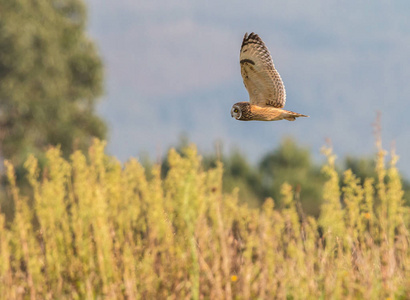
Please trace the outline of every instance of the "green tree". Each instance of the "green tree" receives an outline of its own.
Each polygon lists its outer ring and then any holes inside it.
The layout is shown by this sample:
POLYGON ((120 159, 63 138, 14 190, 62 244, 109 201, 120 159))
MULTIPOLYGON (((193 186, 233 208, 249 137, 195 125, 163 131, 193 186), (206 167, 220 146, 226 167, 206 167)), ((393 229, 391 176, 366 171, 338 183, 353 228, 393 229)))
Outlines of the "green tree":
POLYGON ((265 155, 262 159, 259 165, 260 173, 263 179, 262 184, 265 197, 271 196, 277 201, 281 198, 280 193, 282 184, 286 182, 295 188, 296 196, 300 195, 300 200, 304 211, 309 214, 318 215, 319 211, 319 207, 322 197, 322 190, 324 182, 324 176, 322 175, 318 166, 314 165, 309 149, 298 146, 292 139, 288 138, 282 141, 278 148, 265 155))
POLYGON ((223 188, 225 192, 230 193, 235 187, 239 188, 239 199, 242 203, 246 203, 251 207, 259 207, 265 200, 261 183, 261 177, 257 169, 249 163, 245 156, 244 156, 237 150, 232 152, 229 156, 223 158, 222 160, 224 168, 223 179, 223 188))
POLYGON ((102 63, 92 42, 85 33, 86 17, 86 9, 82 0, 52 0, 40 1, 18 0, 0 0, 0 155, 18 165, 26 158, 28 153, 33 153, 40 157, 47 145, 59 145, 66 156, 74 149, 85 149, 89 146, 92 137, 104 138, 106 134, 105 124, 94 112, 95 101, 102 93, 102 63))
POLYGON ((353 173, 354 174, 359 178, 360 178, 362 184, 363 184, 365 179, 368 178, 374 178, 376 179, 377 174, 375 168, 376 168, 375 159, 371 157, 356 157, 349 155, 344 159, 345 170, 351 169, 353 173))

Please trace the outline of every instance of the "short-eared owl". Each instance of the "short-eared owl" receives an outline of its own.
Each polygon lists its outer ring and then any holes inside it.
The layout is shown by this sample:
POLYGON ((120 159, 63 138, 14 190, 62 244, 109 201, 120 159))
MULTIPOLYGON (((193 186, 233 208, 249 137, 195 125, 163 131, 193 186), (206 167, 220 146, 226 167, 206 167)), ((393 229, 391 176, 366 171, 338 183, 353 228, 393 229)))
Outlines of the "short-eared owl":
POLYGON ((255 120, 262 121, 273 121, 285 119, 289 121, 293 121, 298 117, 309 117, 305 115, 289 111, 283 109, 286 101, 286 94, 284 85, 278 72, 275 68, 269 51, 260 37, 254 33, 249 34, 245 33, 240 52, 240 58, 241 72, 244 84, 249 94, 249 102, 238 102, 233 105, 231 111, 231 116, 238 120, 245 121, 255 120))

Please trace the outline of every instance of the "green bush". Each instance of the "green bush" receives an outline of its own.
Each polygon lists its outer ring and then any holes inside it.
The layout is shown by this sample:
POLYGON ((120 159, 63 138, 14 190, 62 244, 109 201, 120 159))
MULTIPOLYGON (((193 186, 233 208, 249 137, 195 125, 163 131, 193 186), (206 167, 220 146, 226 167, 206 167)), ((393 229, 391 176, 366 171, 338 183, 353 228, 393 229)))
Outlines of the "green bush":
POLYGON ((15 212, 11 222, 7 224, 4 213, 0 215, 0 294, 3 299, 27 298, 36 299, 91 299, 100 298, 157 299, 339 299, 404 299, 410 297, 409 209, 403 205, 401 183, 395 164, 395 154, 387 170, 383 164, 384 153, 380 150, 376 166, 377 180, 367 179, 363 183, 350 171, 344 172, 342 189, 334 164, 335 159, 330 149, 324 149, 329 160, 323 169, 326 180, 319 220, 304 215, 300 208, 298 194, 288 183, 281 186, 281 210, 275 209, 273 199, 267 199, 261 209, 254 209, 238 204, 238 190, 228 193, 222 193, 223 166, 219 163, 215 168, 205 171, 194 146, 186 148, 183 157, 172 149, 168 156, 169 170, 165 179, 161 179, 161 168, 155 165, 149 175, 137 160, 131 160, 124 165, 104 154, 104 143, 95 141, 87 157, 79 151, 72 154, 70 161, 64 160, 58 148, 48 150, 46 168, 40 172, 37 161, 32 155, 25 163, 30 188, 21 193, 16 185, 13 166, 6 162, 10 196, 14 200, 15 212))

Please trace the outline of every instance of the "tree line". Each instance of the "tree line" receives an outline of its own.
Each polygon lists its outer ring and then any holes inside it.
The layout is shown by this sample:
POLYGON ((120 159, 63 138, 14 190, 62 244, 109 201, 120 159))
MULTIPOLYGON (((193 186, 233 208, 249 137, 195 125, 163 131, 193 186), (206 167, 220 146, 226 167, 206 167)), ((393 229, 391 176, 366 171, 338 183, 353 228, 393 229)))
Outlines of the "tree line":
MULTIPOLYGON (((222 162, 224 170, 223 177, 223 191, 229 193, 236 188, 239 188, 238 194, 240 201, 252 207, 260 207, 267 198, 273 198, 277 205, 281 206, 281 186, 285 183, 289 184, 294 188, 296 197, 300 205, 301 212, 313 216, 318 216, 323 199, 323 187, 327 178, 322 171, 322 164, 314 160, 313 156, 309 148, 298 144, 296 140, 289 137, 283 139, 279 145, 265 154, 253 165, 239 149, 223 155, 216 152, 212 154, 203 154, 202 162, 205 169, 209 169, 215 167, 218 161, 222 162)), ((335 166, 339 174, 339 178, 343 178, 342 174, 349 169, 360 179, 362 185, 367 177, 377 179, 376 168, 376 152, 375 155, 362 157, 352 156, 346 156, 335 166)), ((410 182, 401 175, 404 193, 404 201, 406 205, 410 205, 410 182)), ((182 155, 189 142, 187 138, 183 137, 175 148, 182 155)), ((162 163, 162 174, 165 179, 169 166, 165 156, 162 163)), ((153 164, 145 159, 144 163, 148 171, 153 164)), ((339 182, 342 187, 343 182, 339 182)))

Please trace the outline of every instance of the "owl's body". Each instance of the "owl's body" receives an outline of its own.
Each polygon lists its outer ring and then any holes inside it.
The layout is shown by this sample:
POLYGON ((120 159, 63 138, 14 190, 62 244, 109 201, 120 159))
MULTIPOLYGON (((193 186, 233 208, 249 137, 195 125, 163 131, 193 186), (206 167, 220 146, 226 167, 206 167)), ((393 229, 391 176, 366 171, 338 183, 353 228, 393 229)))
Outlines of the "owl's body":
POLYGON ((235 119, 243 121, 276 121, 285 119, 289 121, 294 121, 298 117, 308 117, 304 115, 290 111, 278 108, 265 106, 266 107, 262 107, 257 105, 252 105, 248 102, 238 102, 233 105, 231 112, 231 114, 236 114, 235 119), (234 109, 238 109, 237 113, 234 109))
POLYGON ((243 78, 244 84, 249 94, 249 102, 239 102, 234 104, 231 110, 231 116, 238 120, 247 121, 253 120, 262 121, 273 121, 285 119, 293 122, 297 117, 308 117, 305 115, 289 111, 283 109, 286 101, 286 91, 282 80, 278 72, 275 68, 270 54, 266 46, 257 34, 253 33, 250 34, 245 34, 241 47, 240 56, 241 74, 243 78))

